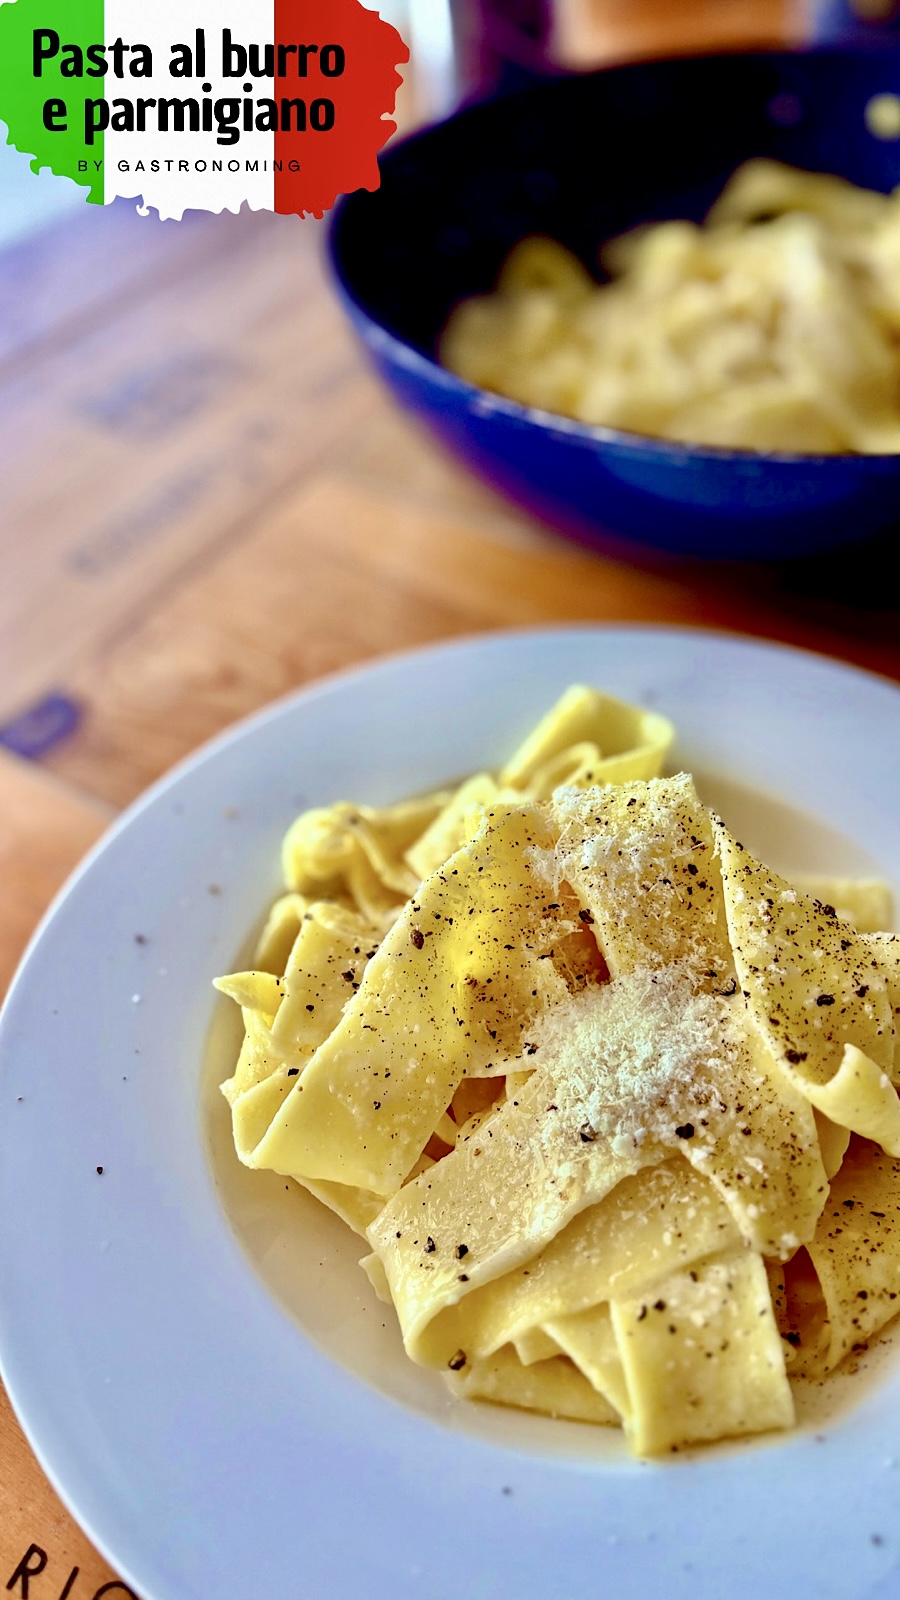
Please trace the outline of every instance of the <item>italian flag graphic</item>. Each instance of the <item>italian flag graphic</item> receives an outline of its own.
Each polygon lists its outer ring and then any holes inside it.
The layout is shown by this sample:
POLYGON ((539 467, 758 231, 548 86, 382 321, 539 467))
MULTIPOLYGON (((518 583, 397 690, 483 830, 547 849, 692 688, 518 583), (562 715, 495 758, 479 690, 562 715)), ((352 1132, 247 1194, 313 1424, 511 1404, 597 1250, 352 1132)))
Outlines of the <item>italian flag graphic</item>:
POLYGON ((322 215, 342 192, 379 186, 377 153, 396 127, 389 119, 408 52, 396 30, 357 0, 8 0, 0 6, 0 117, 8 123, 10 143, 33 156, 35 171, 45 166, 88 189, 90 202, 103 205, 118 197, 135 197, 164 217, 181 217, 186 209, 237 211, 246 202, 251 209, 322 215))

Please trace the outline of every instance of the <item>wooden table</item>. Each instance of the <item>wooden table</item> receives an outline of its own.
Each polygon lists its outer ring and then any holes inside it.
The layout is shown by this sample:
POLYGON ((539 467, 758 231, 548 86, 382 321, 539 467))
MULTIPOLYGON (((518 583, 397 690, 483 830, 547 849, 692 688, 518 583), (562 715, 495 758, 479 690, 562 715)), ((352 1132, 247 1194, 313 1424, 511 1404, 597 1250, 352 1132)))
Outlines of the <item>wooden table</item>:
MULTIPOLYGON (((389 404, 355 349, 327 283, 320 226, 293 218, 196 216, 180 225, 141 219, 125 205, 88 213, 0 258, 0 440, 3 511, 0 551, 0 937, 0 992, 53 892, 114 815, 165 769, 231 721, 326 672, 397 649, 480 630, 568 620, 673 622, 738 630, 820 650, 900 679, 900 614, 879 568, 846 558, 789 569, 629 566, 563 542, 477 484, 389 404)), ((37 1600, 81 1600, 128 1594, 58 1503, 0 1393, 0 1591, 37 1600)), ((667 7, 634 0, 635 46, 645 50, 667 7)), ((777 33, 775 5, 737 7, 763 34, 777 33)), ((607 7, 609 49, 624 48, 624 4, 607 7)))

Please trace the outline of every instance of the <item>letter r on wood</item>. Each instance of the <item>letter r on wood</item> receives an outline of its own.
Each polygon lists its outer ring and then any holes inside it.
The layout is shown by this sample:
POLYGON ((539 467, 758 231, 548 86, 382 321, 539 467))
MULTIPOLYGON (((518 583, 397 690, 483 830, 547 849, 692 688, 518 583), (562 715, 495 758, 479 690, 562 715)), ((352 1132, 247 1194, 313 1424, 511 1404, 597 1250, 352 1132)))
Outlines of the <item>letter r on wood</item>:
POLYGON ((17 1584, 21 1585, 19 1592, 22 1600, 28 1600, 30 1583, 30 1578, 39 1575, 46 1567, 48 1558, 46 1552, 36 1545, 32 1543, 13 1573, 6 1585, 6 1590, 12 1592, 17 1584))

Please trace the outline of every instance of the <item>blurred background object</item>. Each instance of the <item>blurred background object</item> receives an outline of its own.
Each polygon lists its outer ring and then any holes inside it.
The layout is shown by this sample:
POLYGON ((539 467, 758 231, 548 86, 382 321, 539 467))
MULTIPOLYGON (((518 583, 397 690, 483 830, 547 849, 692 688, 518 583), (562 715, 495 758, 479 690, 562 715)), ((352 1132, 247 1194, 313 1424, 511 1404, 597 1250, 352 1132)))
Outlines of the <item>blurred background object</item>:
POLYGON ((807 6, 814 0, 651 0, 408 0, 414 57, 420 75, 427 53, 426 121, 446 113, 454 103, 516 90, 539 74, 588 69, 617 60, 700 51, 758 48, 800 41, 817 23, 807 6))
MULTIPOLYGON (((900 35, 900 0, 504 0, 502 0, 405 0, 417 84, 418 121, 431 121, 448 114, 456 103, 515 90, 538 74, 589 69, 609 62, 652 56, 773 47, 802 43, 865 42, 874 48, 887 47, 900 35)), ((398 14, 405 1, 397 0, 398 14)))
MULTIPOLYGON (((883 47, 900 27, 900 0, 380 0, 377 8, 409 41, 412 59, 397 104, 401 131, 448 116, 459 102, 517 88, 538 73, 588 69, 615 60, 715 50, 775 47, 807 40, 865 40, 883 47)), ((70 181, 44 170, 36 181, 27 157, 5 146, 6 126, 0 121, 0 247, 82 203, 83 193, 70 181)))
MULTIPOLYGON (((825 249, 810 184, 795 183, 790 200, 772 162, 830 173, 868 189, 890 191, 900 180, 900 146, 883 122, 900 104, 900 56, 854 50, 821 52, 742 52, 646 60, 575 76, 535 79, 522 94, 492 97, 386 153, 380 190, 344 201, 333 223, 334 260, 354 321, 378 370, 399 398, 470 467, 546 522, 609 549, 610 536, 674 554, 760 561, 808 556, 859 540, 894 522, 900 487, 900 399, 896 364, 900 286, 887 267, 895 258, 900 211, 883 201, 869 279, 874 300, 887 306, 884 326, 867 321, 867 303, 853 310, 856 280, 869 271, 865 230, 856 211, 846 214, 848 271, 837 272, 837 231, 825 249), (727 229, 721 254, 705 254, 695 230, 737 167, 760 156, 743 265, 735 262, 727 229), (600 245, 642 224, 680 219, 688 225, 655 234, 660 255, 629 302, 623 285, 592 293, 600 245), (531 290, 486 303, 512 247, 530 236, 555 240, 572 253, 571 307, 553 293, 548 255, 531 290), (469 358, 461 366, 448 356, 447 319, 466 300, 469 358), (784 322, 778 339, 765 330, 784 322)), ((847 186, 835 185, 828 204, 843 206, 847 186)))
POLYGON ((509 92, 528 83, 535 75, 548 71, 554 54, 554 8, 552 0, 450 0, 453 42, 456 60, 456 89, 458 99, 483 98, 493 94, 509 92))
POLYGON ((834 4, 829 0, 765 0, 396 0, 380 8, 410 41, 412 61, 402 98, 401 121, 404 127, 440 120, 461 103, 515 90, 541 75, 589 69, 605 63, 650 55, 683 54, 699 51, 776 47, 800 41, 815 32, 823 5, 834 4))
POLYGON ((863 43, 874 48, 885 48, 900 42, 900 0, 810 0, 812 9, 810 34, 814 41, 863 43))
POLYGON ((752 49, 801 42, 811 21, 804 0, 685 0, 576 0, 557 0, 554 15, 552 55, 560 65, 574 70, 595 67, 612 60, 632 59, 645 55, 685 54, 731 49, 752 49))

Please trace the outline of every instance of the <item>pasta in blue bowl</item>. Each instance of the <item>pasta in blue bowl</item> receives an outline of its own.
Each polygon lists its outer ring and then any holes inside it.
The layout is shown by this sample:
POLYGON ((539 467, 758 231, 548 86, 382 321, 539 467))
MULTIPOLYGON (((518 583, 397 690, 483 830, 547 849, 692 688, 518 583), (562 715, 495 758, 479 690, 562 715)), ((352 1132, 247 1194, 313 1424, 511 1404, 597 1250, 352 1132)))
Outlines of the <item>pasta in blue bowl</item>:
MULTIPOLYGON (((379 373, 399 399, 476 472, 552 526, 587 541, 712 559, 777 560, 804 557, 865 539, 893 525, 900 482, 900 386, 892 369, 900 331, 890 320, 878 329, 880 371, 855 375, 858 350, 871 336, 851 330, 829 369, 825 349, 848 302, 842 286, 860 278, 860 268, 844 251, 829 303, 802 253, 822 219, 814 202, 794 199, 801 220, 783 253, 794 299, 809 295, 807 328, 793 343, 786 391, 758 404, 747 440, 727 429, 730 412, 752 410, 749 385, 704 394, 703 429, 659 438, 641 411, 583 413, 547 402, 542 387, 502 393, 479 374, 477 327, 473 362, 449 371, 445 331, 467 302, 486 304, 514 248, 535 235, 564 246, 600 303, 606 244, 642 224, 701 223, 740 167, 771 177, 786 166, 837 177, 870 192, 857 205, 879 205, 892 220, 895 201, 879 200, 900 185, 900 59, 865 50, 720 56, 636 64, 541 84, 505 99, 477 106, 392 148, 383 159, 381 190, 349 197, 337 208, 331 230, 331 259, 346 308, 379 373), (896 402, 897 426, 850 428, 807 420, 821 401, 832 419, 846 391, 865 414, 878 384, 896 402), (804 419, 798 433, 790 426, 798 410, 804 419), (809 356, 797 376, 797 351, 809 356)), ((631 330, 632 348, 644 362, 651 403, 678 375, 679 351, 656 369, 654 350, 665 345, 639 314, 631 330)), ((794 221, 747 203, 743 219, 759 242, 763 229, 794 221)), ((845 191, 849 210, 840 225, 851 240, 857 227, 852 191, 845 191)), ((764 354, 779 380, 787 359, 778 345, 764 354)), ((833 234, 816 259, 832 266, 833 234)), ((892 261, 888 224, 881 258, 892 261)), ((631 315, 622 305, 611 323, 631 315)))

